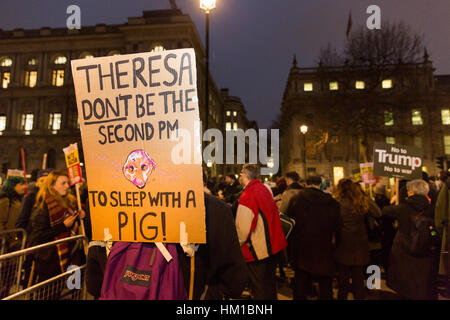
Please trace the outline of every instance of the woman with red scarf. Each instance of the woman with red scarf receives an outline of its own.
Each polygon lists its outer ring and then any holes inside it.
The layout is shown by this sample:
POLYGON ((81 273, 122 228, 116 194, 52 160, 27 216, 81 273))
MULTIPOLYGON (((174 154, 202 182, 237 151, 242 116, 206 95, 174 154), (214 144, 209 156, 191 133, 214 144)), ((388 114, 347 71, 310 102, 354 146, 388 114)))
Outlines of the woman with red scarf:
MULTIPOLYGON (((50 242, 72 236, 77 234, 79 223, 77 219, 80 214, 83 219, 84 212, 76 213, 76 198, 69 191, 69 179, 66 171, 52 171, 48 176, 36 197, 36 201, 31 217, 32 230, 30 238, 33 246, 50 242)), ((67 271, 71 261, 71 246, 74 243, 65 242, 58 245, 43 249, 36 252, 36 273, 40 282, 67 271)))

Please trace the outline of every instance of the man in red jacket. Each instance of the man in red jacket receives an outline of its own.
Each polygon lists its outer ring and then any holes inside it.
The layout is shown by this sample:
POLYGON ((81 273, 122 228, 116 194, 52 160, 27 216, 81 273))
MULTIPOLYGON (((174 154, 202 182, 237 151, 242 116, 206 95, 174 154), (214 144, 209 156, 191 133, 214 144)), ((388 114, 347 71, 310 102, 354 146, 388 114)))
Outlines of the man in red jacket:
POLYGON ((259 170, 258 166, 251 164, 245 164, 241 173, 241 180, 245 188, 240 198, 235 220, 239 240, 244 258, 247 263, 249 274, 250 287, 254 299, 261 300, 277 300, 275 269, 276 263, 274 256, 288 245, 282 230, 278 209, 268 188, 258 180, 259 174, 259 170))

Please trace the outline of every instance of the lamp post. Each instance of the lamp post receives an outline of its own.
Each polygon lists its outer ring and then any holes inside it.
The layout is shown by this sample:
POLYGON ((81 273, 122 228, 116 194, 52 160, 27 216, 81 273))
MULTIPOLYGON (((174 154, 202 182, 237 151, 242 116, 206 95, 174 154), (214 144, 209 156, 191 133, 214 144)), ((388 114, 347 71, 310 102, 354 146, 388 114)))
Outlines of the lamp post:
POLYGON ((308 127, 305 125, 301 125, 300 128, 303 138, 303 160, 304 176, 305 181, 307 177, 306 156, 306 134, 308 130, 308 127))
POLYGON ((205 11, 206 21, 206 37, 205 41, 206 43, 205 74, 205 111, 206 115, 205 120, 205 130, 209 129, 208 128, 209 108, 209 17, 210 11, 216 7, 216 0, 200 0, 200 8, 205 11))

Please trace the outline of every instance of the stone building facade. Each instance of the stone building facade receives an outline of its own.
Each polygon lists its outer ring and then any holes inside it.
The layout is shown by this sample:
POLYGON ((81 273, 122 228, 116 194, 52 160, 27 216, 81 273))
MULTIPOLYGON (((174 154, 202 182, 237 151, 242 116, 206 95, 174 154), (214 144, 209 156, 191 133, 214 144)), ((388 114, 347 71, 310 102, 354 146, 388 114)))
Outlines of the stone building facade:
POLYGON ((359 168, 359 163, 372 162, 373 142, 383 142, 414 146, 423 149, 424 169, 431 175, 438 174, 435 161, 438 156, 450 155, 450 75, 436 75, 431 61, 424 55, 423 62, 414 64, 403 64, 384 66, 354 66, 299 68, 295 56, 287 81, 281 107, 281 156, 283 174, 294 169, 302 176, 306 164, 307 174, 324 174, 336 181, 341 177, 351 176, 352 170, 359 168), (300 125, 308 125, 308 130, 304 137, 300 131, 300 125), (304 157, 304 143, 306 147, 306 157, 304 157))
MULTIPOLYGON (((229 88, 222 88, 221 91, 222 98, 224 102, 224 116, 225 132, 232 132, 240 129, 245 132, 249 129, 254 129, 258 134, 258 126, 256 121, 252 121, 247 118, 247 113, 243 103, 239 97, 230 95, 229 88)), ((232 138, 235 140, 234 147, 235 156, 233 164, 224 164, 224 174, 239 174, 243 165, 238 163, 237 154, 237 145, 239 142, 237 138, 232 138)), ((248 135, 245 139, 245 161, 249 162, 249 150, 250 152, 249 143, 249 139, 248 135)), ((258 135, 256 137, 258 140, 258 135)))
MULTIPOLYGON (((190 17, 182 13, 180 9, 144 11, 142 16, 129 18, 126 23, 118 25, 100 25, 71 30, 64 28, 42 28, 38 30, 30 30, 16 29, 12 31, 0 31, 0 162, 4 173, 8 168, 21 169, 20 148, 24 148, 27 172, 42 167, 44 154, 47 154, 47 168, 65 168, 63 148, 76 141, 81 149, 81 141, 70 61, 74 59, 181 48, 194 48, 196 53, 198 94, 201 120, 205 119, 204 95, 205 51, 197 30, 190 17)), ((209 127, 225 130, 224 111, 224 102, 220 91, 210 74, 209 85, 209 127)), ((223 167, 214 167, 215 172, 223 172, 223 167)))

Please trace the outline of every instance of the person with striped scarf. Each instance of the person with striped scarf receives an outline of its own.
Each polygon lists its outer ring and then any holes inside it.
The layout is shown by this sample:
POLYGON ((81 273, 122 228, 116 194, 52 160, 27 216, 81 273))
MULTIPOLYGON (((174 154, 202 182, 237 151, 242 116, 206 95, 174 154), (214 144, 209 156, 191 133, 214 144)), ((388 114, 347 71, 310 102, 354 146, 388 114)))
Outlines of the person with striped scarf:
MULTIPOLYGON (((78 216, 84 217, 84 211, 76 213, 76 197, 69 192, 69 178, 66 171, 54 170, 48 176, 37 195, 31 218, 32 231, 30 237, 30 241, 33 246, 50 242, 72 236, 77 234, 79 223, 78 216)), ((67 271, 71 261, 71 247, 72 243, 65 242, 36 252, 36 273, 40 282, 67 271)))

